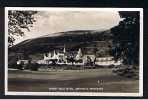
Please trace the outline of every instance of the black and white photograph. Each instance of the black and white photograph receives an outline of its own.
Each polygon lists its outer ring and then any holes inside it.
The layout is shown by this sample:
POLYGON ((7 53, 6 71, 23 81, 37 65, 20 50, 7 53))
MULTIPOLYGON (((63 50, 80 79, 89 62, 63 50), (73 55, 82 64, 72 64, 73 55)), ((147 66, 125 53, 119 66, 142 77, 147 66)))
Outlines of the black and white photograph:
POLYGON ((25 95, 68 96, 135 96, 143 96, 143 8, 83 8, 41 7, 6 7, 5 10, 5 95, 25 95))

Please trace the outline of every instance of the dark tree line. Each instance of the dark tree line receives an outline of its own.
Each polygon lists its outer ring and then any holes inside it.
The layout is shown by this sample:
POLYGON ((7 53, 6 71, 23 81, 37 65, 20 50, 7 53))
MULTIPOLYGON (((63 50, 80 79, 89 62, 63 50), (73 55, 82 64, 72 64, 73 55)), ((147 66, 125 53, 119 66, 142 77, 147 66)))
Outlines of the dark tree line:
POLYGON ((139 64, 139 37, 140 31, 139 31, 140 29, 139 24, 140 26, 139 19, 139 12, 133 12, 129 11, 129 12, 122 11, 118 13, 120 14, 120 15, 123 20, 118 23, 120 24, 116 26, 111 29, 111 33, 113 34, 113 43, 112 54, 115 58, 115 60, 117 60, 121 58, 123 59, 123 63, 126 64, 130 65, 133 64, 139 64))

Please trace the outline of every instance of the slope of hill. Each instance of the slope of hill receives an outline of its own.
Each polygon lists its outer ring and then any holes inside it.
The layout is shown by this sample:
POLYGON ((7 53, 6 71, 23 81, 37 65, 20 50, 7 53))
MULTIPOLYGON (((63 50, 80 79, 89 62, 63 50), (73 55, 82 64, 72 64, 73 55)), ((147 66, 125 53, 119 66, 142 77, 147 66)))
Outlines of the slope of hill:
POLYGON ((28 54, 31 53, 46 52, 50 50, 57 49, 59 49, 65 45, 66 45, 67 50, 69 48, 73 48, 73 49, 81 47, 87 47, 96 45, 96 41, 107 41, 112 39, 112 33, 111 35, 110 30, 103 31, 89 30, 75 30, 77 31, 73 31, 61 32, 47 35, 37 38, 29 39, 22 42, 13 46, 14 47, 9 48, 10 51, 17 52, 24 52, 24 51, 28 53, 28 54))

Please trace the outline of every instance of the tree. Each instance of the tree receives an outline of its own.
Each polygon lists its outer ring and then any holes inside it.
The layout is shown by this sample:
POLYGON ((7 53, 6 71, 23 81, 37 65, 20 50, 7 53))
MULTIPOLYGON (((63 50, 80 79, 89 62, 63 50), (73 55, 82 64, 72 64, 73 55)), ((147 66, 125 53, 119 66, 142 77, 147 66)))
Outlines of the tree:
POLYGON ((24 29, 28 30, 29 31, 31 30, 28 28, 32 27, 32 25, 35 21, 34 16, 32 16, 38 12, 36 11, 23 11, 11 10, 9 11, 8 12, 8 45, 9 47, 13 46, 15 40, 15 36, 23 36, 24 34, 24 29))
POLYGON ((111 29, 111 33, 113 34, 113 43, 114 45, 112 49, 112 54, 115 58, 117 60, 121 58, 123 59, 123 63, 126 64, 130 65, 133 64, 139 64, 139 12, 130 12, 132 11, 128 12, 122 11, 123 12, 119 12, 120 16, 125 19, 123 19, 123 20, 118 23, 120 24, 116 26, 111 29))

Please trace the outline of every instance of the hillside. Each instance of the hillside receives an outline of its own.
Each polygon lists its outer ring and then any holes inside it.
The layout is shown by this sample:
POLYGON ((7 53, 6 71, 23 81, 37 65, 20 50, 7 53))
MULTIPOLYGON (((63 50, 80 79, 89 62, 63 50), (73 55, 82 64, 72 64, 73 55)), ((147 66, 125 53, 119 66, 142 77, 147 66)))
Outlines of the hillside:
POLYGON ((13 46, 14 47, 9 48, 10 51, 17 52, 25 52, 30 54, 31 53, 48 52, 50 50, 63 48, 64 45, 66 45, 66 48, 69 49, 76 49, 82 47, 93 47, 97 45, 98 43, 98 41, 107 41, 111 40, 112 36, 112 34, 110 34, 110 30, 103 31, 89 30, 75 30, 77 31, 73 31, 61 32, 47 35, 37 38, 29 39, 22 42, 18 44, 13 46))

